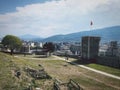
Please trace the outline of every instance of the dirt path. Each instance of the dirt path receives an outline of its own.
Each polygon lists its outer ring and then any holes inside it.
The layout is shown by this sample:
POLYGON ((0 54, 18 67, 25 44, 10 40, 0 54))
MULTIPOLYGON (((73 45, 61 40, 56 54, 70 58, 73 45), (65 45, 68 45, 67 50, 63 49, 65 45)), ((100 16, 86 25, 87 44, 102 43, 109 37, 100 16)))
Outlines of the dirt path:
POLYGON ((120 81, 120 77, 118 76, 113 75, 105 72, 94 69, 83 65, 80 65, 76 63, 74 63, 68 60, 65 60, 65 59, 58 56, 54 56, 54 57, 65 61, 73 64, 78 66, 89 70, 94 72, 99 73, 103 75, 117 79, 119 79, 120 81))

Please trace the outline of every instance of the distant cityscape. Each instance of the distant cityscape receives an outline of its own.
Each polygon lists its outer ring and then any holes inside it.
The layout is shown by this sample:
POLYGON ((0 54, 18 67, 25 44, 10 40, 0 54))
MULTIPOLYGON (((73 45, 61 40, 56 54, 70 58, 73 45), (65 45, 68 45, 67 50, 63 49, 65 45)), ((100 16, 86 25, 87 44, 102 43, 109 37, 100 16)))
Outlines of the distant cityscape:
MULTIPOLYGON (((55 48, 53 54, 62 56, 66 56, 67 54, 67 56, 79 58, 79 57, 83 58, 84 62, 86 60, 93 60, 90 62, 96 62, 96 59, 98 59, 98 57, 103 57, 103 59, 101 59, 100 62, 105 59, 104 58, 105 56, 105 58, 110 56, 109 61, 107 61, 108 59, 104 61, 101 64, 105 64, 106 66, 105 61, 106 61, 107 64, 111 62, 110 59, 111 57, 112 63, 108 65, 111 66, 116 67, 120 67, 120 43, 117 41, 112 41, 108 42, 100 43, 101 38, 100 37, 92 36, 84 36, 81 41, 75 42, 51 42, 54 44, 55 48), (116 63, 117 63, 117 65, 115 64, 114 66, 113 62, 116 63)), ((22 40, 22 45, 21 49, 16 50, 15 48, 14 53, 19 53, 34 54, 38 54, 38 55, 42 53, 43 51, 44 53, 43 46, 46 43, 44 42, 28 41, 22 40)), ((9 50, 11 49, 7 48, 2 47, 2 44, 0 44, 0 51, 9 52, 11 51, 9 50)), ((99 62, 98 60, 97 62, 99 62)))

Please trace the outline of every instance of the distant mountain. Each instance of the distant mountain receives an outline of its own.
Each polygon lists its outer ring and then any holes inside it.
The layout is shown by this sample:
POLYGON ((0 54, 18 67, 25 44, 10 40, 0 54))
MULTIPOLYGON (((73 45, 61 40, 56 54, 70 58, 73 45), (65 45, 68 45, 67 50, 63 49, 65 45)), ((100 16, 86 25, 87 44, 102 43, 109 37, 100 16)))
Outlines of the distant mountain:
POLYGON ((114 27, 110 27, 99 29, 88 31, 86 31, 74 33, 63 35, 57 35, 43 39, 42 41, 45 42, 51 42, 49 41, 53 42, 68 41, 81 41, 81 37, 84 36, 89 36, 87 35, 92 36, 97 36, 101 37, 101 41, 104 42, 108 41, 115 40, 120 42, 120 26, 112 26, 114 27))
POLYGON ((42 38, 38 36, 27 34, 25 35, 19 36, 19 38, 23 40, 34 41, 40 41, 44 38, 42 38))
POLYGON ((108 27, 94 30, 86 31, 85 31, 74 33, 63 35, 57 35, 46 38, 42 38, 38 36, 26 34, 27 35, 18 36, 23 40, 35 41, 50 42, 62 42, 71 41, 75 41, 80 42, 83 35, 84 36, 89 36, 87 35, 92 36, 97 36, 101 37, 101 42, 106 42, 110 41, 115 40, 120 42, 120 26, 115 26, 111 27, 108 27))

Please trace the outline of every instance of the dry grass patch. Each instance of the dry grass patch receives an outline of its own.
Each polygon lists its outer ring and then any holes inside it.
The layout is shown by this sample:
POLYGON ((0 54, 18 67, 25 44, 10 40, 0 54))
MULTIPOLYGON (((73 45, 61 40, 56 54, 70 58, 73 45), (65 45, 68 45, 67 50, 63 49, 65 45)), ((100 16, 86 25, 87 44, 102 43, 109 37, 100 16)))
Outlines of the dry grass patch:
MULTIPOLYGON (((53 90, 53 80, 51 79, 47 79, 33 80, 33 78, 28 75, 27 74, 24 70, 25 67, 30 67, 36 69, 40 69, 40 66, 39 68, 38 64, 42 65, 47 73, 54 79, 56 78, 64 82, 68 82, 70 78, 71 79, 72 79, 79 83, 85 90, 120 90, 120 80, 113 79, 103 75, 90 71, 71 64, 61 60, 56 60, 58 59, 53 57, 43 58, 36 58, 34 59, 30 57, 32 56, 26 57, 21 56, 17 57, 10 57, 9 55, 5 56, 2 56, 2 54, 0 59, 5 59, 3 60, 9 61, 9 58, 11 62, 5 64, 6 70, 6 71, 10 72, 8 74, 6 73, 3 74, 0 78, 0 81, 4 82, 6 86, 8 85, 8 88, 10 88, 13 86, 9 86, 11 82, 15 83, 13 87, 17 89, 13 89, 14 90, 20 90, 19 86, 20 87, 25 87, 30 83, 36 85, 38 87, 42 88, 42 90, 53 90), (10 75, 12 75, 11 70, 15 70, 13 69, 20 69, 20 70, 22 73, 20 80, 19 80, 10 75), (7 79, 5 82, 4 79, 5 78, 9 76, 10 77, 14 78, 12 82, 11 79, 7 78, 7 79), (14 67, 9 68, 13 65, 14 63, 14 67), (4 74, 5 74, 5 76, 4 78, 4 74), (6 84, 7 83, 8 81, 8 84, 6 84)), ((3 62, 1 62, 0 70, 3 70, 3 62)), ((12 89, 0 89, 3 90, 12 90, 12 89)), ((0 76, 1 74, 4 71, 0 71, 0 76)), ((2 85, 2 83, 0 83, 1 87, 2 85)), ((23 90, 22 88, 21 90, 23 90)))
POLYGON ((34 62, 42 64, 46 71, 54 78, 60 79, 60 80, 64 82, 68 82, 69 79, 73 79, 79 83, 81 85, 87 90, 96 90, 97 87, 97 90, 103 90, 101 89, 105 88, 105 90, 119 90, 120 88, 119 84, 120 80, 118 80, 111 78, 105 76, 97 73, 95 73, 91 71, 75 66, 65 62, 66 61, 54 60, 45 60, 47 61, 39 60, 35 60, 34 62))

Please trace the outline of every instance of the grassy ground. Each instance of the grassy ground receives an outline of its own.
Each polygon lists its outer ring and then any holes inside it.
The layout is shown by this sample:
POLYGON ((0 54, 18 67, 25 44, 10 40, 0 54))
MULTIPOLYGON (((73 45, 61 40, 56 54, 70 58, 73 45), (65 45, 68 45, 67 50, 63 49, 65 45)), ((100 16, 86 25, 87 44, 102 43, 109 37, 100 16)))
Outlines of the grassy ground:
POLYGON ((31 63, 35 61, 28 61, 25 59, 18 58, 13 56, 5 55, 7 54, 0 53, 0 90, 25 90, 30 86, 38 87, 43 88, 43 90, 45 90, 44 88, 46 88, 46 90, 50 90, 52 90, 52 86, 51 86, 53 82, 53 80, 51 79, 45 80, 47 79, 36 80, 26 73, 25 68, 28 67, 35 69, 40 69, 40 67, 36 64, 31 63), (20 78, 17 78, 15 75, 15 71, 18 70, 22 73, 21 74, 20 78), (51 83, 51 84, 48 83, 52 82, 51 83))
POLYGON ((25 90, 22 88, 25 88, 29 86, 29 84, 33 84, 35 86, 42 88, 42 90, 54 90, 52 89, 53 83, 53 79, 57 78, 58 79, 64 82, 68 82, 70 78, 71 79, 72 79, 79 83, 85 90, 120 90, 120 80, 115 79, 96 73, 93 72, 70 64, 64 61, 58 60, 57 58, 53 57, 43 58, 43 57, 29 56, 24 57, 23 55, 19 55, 15 57, 12 57, 8 55, 0 53, 0 90, 25 90), (34 80, 33 78, 26 74, 26 73, 24 70, 25 67, 30 67, 35 69, 39 69, 38 64, 41 64, 44 68, 47 73, 53 78, 51 79, 46 79, 34 80), (14 77, 14 72, 12 72, 16 69, 21 70, 22 74, 19 80, 15 75, 14 77), (32 57, 36 57, 35 59, 32 57))
POLYGON ((63 61, 54 61, 56 60, 44 61, 45 62, 41 61, 37 61, 36 59, 36 62, 38 62, 42 64, 50 75, 54 78, 57 78, 64 82, 66 82, 70 79, 72 79, 78 82, 81 86, 85 88, 85 90, 103 90, 104 87, 104 90, 119 90, 120 86, 119 88, 120 80, 118 80, 110 78, 107 77, 93 72, 77 67, 73 65, 70 65, 70 64, 63 61))
POLYGON ((95 69, 109 73, 117 76, 120 76, 120 70, 118 69, 106 66, 95 64, 87 64, 89 65, 85 65, 87 66, 95 69))
MULTIPOLYGON (((102 71, 108 73, 115 75, 120 77, 120 69, 107 66, 98 64, 92 64, 94 63, 90 64, 86 64, 84 65, 94 69, 102 71)), ((79 60, 77 60, 73 58, 69 58, 70 61, 77 63, 79 63, 79 60)))

